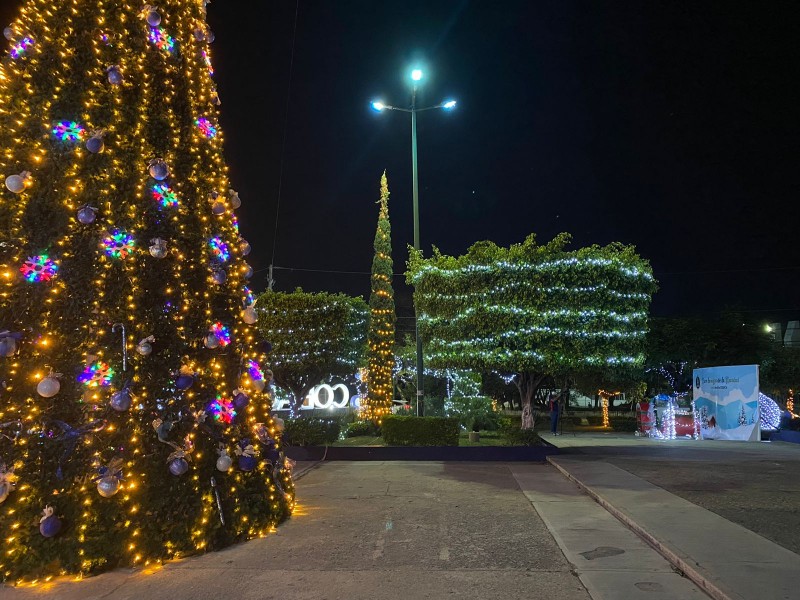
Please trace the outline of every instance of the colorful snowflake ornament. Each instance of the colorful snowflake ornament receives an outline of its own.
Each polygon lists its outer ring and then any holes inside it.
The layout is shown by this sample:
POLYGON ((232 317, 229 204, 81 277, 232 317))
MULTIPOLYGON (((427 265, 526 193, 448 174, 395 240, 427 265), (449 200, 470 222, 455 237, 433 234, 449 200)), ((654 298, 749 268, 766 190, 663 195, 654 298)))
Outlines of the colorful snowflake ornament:
POLYGON ((166 183, 161 183, 153 185, 152 192, 153 197, 163 208, 173 208, 178 206, 178 198, 174 190, 172 190, 166 183))
POLYGON ((222 262, 227 262, 231 256, 227 244, 219 237, 214 237, 209 240, 209 243, 213 257, 222 262))
POLYGON ((58 265, 46 255, 36 255, 28 258, 20 268, 21 271, 28 282, 35 283, 44 281, 48 281, 56 275, 58 269, 58 265))
POLYGON ((195 123, 202 134, 207 138, 211 139, 217 136, 217 129, 207 118, 202 117, 197 119, 196 119, 195 123))
POLYGON ((168 52, 173 52, 175 47, 175 40, 170 36, 160 27, 152 27, 149 34, 149 40, 159 49, 168 52))
POLYGON ((62 141, 69 142, 82 140, 86 134, 86 130, 80 125, 74 121, 63 121, 55 124, 52 130, 53 135, 62 141))
POLYGON ((134 251, 135 243, 133 236, 122 230, 114 229, 103 239, 102 244, 105 254, 109 257, 115 259, 123 259, 128 257, 134 251))
POLYGON ((230 344, 231 340, 229 329, 220 322, 215 322, 211 327, 211 332, 219 341, 219 346, 224 347, 230 344))
POLYGON ((226 424, 231 424, 237 413, 231 400, 218 395, 214 401, 208 406, 208 413, 211 414, 216 421, 226 424))
POLYGON ((115 371, 107 363, 100 361, 94 361, 85 367, 83 372, 78 377, 78 381, 90 388, 107 387, 110 385, 115 371))

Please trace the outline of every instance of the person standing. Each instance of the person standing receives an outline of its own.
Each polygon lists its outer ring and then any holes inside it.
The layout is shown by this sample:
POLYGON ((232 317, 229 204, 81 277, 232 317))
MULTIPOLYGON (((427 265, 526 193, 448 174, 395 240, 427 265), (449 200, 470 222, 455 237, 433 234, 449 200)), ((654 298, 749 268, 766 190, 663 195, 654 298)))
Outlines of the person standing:
POLYGON ((558 435, 557 428, 559 416, 559 396, 555 394, 551 394, 549 399, 550 405, 551 431, 552 435, 558 435))

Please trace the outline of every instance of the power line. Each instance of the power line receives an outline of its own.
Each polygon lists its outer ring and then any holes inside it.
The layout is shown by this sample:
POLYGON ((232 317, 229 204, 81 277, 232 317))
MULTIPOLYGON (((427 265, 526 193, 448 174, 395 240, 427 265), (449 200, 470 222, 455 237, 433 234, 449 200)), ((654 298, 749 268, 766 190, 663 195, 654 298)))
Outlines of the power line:
POLYGON ((285 153, 286 144, 288 129, 288 120, 290 101, 291 88, 293 75, 293 66, 295 51, 296 36, 299 10, 299 0, 296 0, 296 6, 295 10, 290 61, 289 77, 285 109, 285 113, 279 172, 279 181, 276 208, 275 226, 272 253, 270 264, 274 262, 277 238, 279 219, 279 212, 282 189, 282 180, 284 171, 285 153))

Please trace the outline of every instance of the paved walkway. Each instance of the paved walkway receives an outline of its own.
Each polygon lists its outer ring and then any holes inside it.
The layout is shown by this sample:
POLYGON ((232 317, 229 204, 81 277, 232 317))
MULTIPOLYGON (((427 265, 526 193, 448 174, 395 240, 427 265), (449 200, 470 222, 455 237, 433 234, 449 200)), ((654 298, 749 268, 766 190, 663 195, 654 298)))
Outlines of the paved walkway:
POLYGON ((765 537, 776 537, 796 545, 800 483, 796 476, 800 467, 800 447, 789 444, 672 441, 658 442, 629 435, 580 434, 555 438, 554 442, 573 453, 551 458, 551 462, 579 484, 620 519, 648 540, 715 598, 742 599, 799 599, 800 556, 765 537), (634 474, 646 475, 650 482, 634 474), (738 518, 728 520, 728 513, 738 518))
MULTIPOLYGON (((298 482, 299 506, 296 515, 273 535, 215 553, 175 562, 150 575, 118 570, 79 582, 60 582, 47 588, 22 589, 0 588, 0 599, 16 600, 48 597, 62 600, 127 599, 209 600, 222 598, 300 600, 417 600, 451 598, 469 600, 546 598, 550 600, 589 600, 590 596, 528 498, 522 492, 507 463, 354 463, 336 462, 313 469, 298 482)), ((529 467, 553 477, 555 470, 546 464, 529 467)))

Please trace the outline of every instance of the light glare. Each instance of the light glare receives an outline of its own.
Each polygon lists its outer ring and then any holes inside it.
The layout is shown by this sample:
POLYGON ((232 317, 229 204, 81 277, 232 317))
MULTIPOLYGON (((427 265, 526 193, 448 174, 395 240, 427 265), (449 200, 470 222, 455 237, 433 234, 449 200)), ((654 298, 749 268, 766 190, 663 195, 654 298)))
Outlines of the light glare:
POLYGON ((412 80, 416 81, 420 81, 422 78, 423 74, 421 70, 419 69, 415 69, 411 72, 411 76, 412 80))

